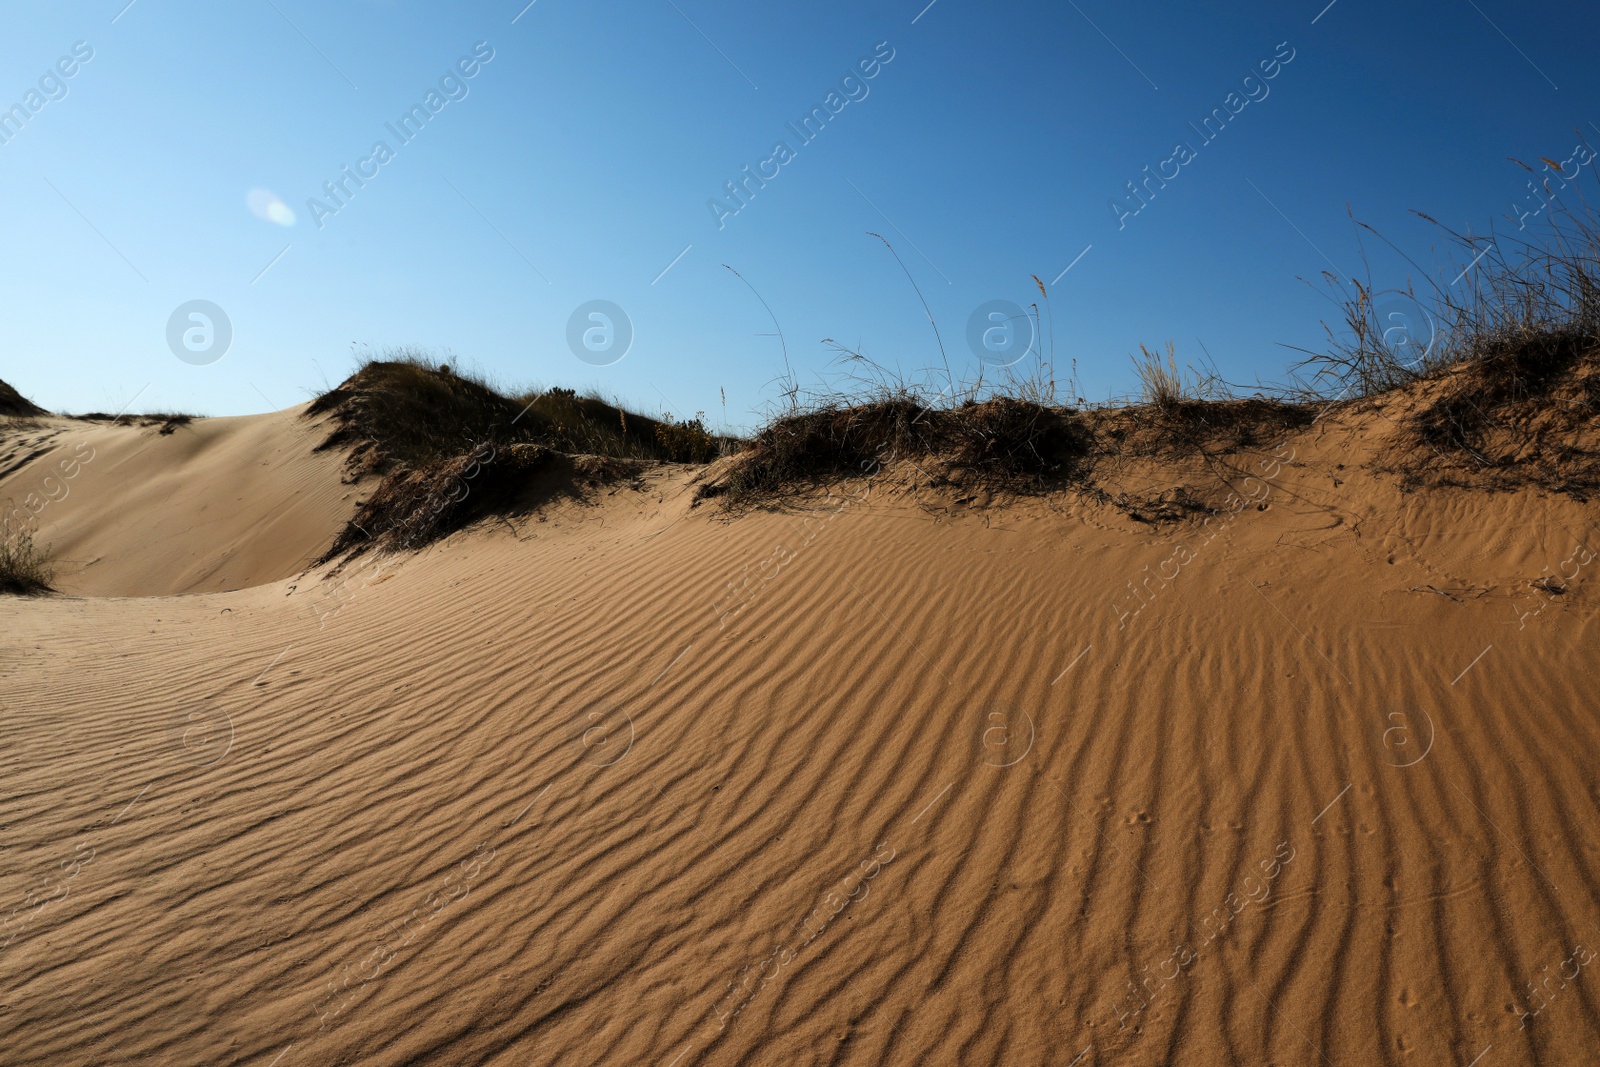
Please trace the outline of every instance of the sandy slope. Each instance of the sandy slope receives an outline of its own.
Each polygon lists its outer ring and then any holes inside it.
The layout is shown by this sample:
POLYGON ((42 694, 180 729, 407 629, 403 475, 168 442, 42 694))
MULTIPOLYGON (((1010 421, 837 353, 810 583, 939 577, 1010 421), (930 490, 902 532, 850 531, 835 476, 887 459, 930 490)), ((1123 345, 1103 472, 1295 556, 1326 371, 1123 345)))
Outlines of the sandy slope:
POLYGON ((240 589, 294 575, 323 552, 354 509, 354 490, 339 479, 343 454, 313 451, 327 428, 302 418, 305 405, 269 415, 197 420, 162 434, 160 427, 46 418, 33 428, 0 437, 0 508, 35 517, 38 541, 52 545, 61 563, 59 588, 68 593, 103 596, 140 596, 240 589))
MULTIPOLYGON (((0 1063, 337 1064, 1453 1064, 1592 1063, 1600 1032, 1600 861, 1596 841, 1596 588, 1594 509, 1547 497, 1440 491, 1404 496, 1360 471, 1383 430, 1327 421, 1279 451, 1292 457, 1269 482, 1235 483, 1264 503, 1201 525, 1153 529, 1071 496, 978 510, 885 480, 815 511, 725 518, 689 503, 689 474, 677 471, 527 520, 456 536, 422 555, 225 593, 163 599, 0 601, 7 641, 0 664, 0 889, 15 936, 0 952, 0 1063), (1546 595, 1528 583, 1566 563, 1566 593, 1546 595)), ((84 544, 139 528, 110 513, 81 527, 84 544)), ((1271 450, 1240 460, 1267 475, 1271 450)), ((1129 467, 1129 488, 1159 474, 1129 467)))

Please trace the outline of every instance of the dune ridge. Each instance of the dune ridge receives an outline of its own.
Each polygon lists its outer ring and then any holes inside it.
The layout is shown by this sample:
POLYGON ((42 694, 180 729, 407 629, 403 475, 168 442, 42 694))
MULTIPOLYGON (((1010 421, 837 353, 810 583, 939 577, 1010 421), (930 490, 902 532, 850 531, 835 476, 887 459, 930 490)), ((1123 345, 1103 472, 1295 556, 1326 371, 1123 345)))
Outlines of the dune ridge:
POLYGON ((0 909, 0 1062, 455 1063, 1359 1064, 1584 1062, 1600 1029, 1600 996, 1587 958, 1600 940, 1594 766, 1595 512, 1573 497, 1446 487, 1407 492, 1373 469, 1395 432, 1382 413, 1338 411, 1226 460, 1132 457, 1101 473, 1103 491, 978 499, 898 465, 734 516, 696 497, 706 472, 672 465, 452 535, 420 553, 370 554, 300 573, 353 512, 358 497, 305 419, 202 420, 193 433, 71 428, 13 450, 86 440, 98 451, 54 520, 69 554, 106 557, 67 580, 69 593, 118 586, 113 596, 0 601, 6 627, 0 909), (210 526, 205 552, 137 551, 151 531, 235 488, 242 453, 302 505, 263 499, 255 522, 210 526), (1114 503, 1180 484, 1230 506, 1211 521, 1142 522, 1114 503), (89 478, 149 468, 138 488, 89 478))

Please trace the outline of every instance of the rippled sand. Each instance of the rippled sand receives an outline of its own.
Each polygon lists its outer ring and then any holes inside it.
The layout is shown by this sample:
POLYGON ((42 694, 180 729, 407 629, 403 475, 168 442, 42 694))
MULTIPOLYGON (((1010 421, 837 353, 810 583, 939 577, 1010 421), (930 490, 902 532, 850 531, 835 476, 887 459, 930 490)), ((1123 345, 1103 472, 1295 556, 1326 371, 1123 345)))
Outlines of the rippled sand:
MULTIPOLYGON (((1381 419, 1333 420, 1211 472, 1254 500, 1210 521, 1152 527, 1073 494, 977 506, 893 475, 737 519, 691 501, 695 471, 664 467, 646 482, 452 537, 418 556, 361 558, 336 575, 298 573, 327 544, 356 499, 302 420, 280 413, 173 432, 59 424, 5 439, 0 495, 19 498, 63 450, 87 439, 99 456, 39 518, 65 548, 67 597, 0 601, 0 920, 0 1063, 499 1064, 1163 1064, 1498 1065, 1590 1062, 1600 1034, 1595 678, 1595 508, 1541 495, 1438 490, 1405 494, 1361 468, 1384 444, 1381 419)), ((1158 484, 1161 470, 1128 468, 1127 488, 1158 484)))

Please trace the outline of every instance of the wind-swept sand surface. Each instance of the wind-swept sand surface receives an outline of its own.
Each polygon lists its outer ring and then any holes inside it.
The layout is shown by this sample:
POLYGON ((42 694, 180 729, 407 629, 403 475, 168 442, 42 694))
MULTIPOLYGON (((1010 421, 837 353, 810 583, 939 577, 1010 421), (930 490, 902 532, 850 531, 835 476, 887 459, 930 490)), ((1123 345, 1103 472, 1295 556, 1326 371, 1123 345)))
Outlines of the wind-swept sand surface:
POLYGON ((52 544, 61 564, 60 587, 68 593, 103 596, 159 595, 240 589, 296 574, 324 552, 352 510, 353 487, 341 484, 341 453, 314 450, 326 432, 301 417, 307 404, 269 415, 200 419, 168 426, 136 416, 101 424, 49 417, 0 438, 0 507, 36 517, 39 540, 52 544))
MULTIPOLYGON (((301 573, 355 506, 319 436, 297 417, 209 421, 167 436, 120 426, 81 430, 97 454, 59 506, 67 592, 114 596, 0 600, 0 917, 0 1062, 7 1064, 1047 1064, 1509 1065, 1593 1062, 1600 1021, 1600 857, 1596 848, 1596 510, 1563 497, 1436 488, 1405 494, 1363 466, 1386 448, 1387 419, 1340 413, 1231 462, 1233 488, 1254 501, 1209 519, 1149 526, 1086 496, 982 501, 916 487, 910 468, 738 518, 692 499, 697 470, 677 467, 456 535, 417 555, 359 556, 337 573, 301 573)), ((49 455, 8 472, 0 496, 23 493, 49 455)), ((1171 473, 1128 466, 1126 487, 1154 486, 1171 473)))

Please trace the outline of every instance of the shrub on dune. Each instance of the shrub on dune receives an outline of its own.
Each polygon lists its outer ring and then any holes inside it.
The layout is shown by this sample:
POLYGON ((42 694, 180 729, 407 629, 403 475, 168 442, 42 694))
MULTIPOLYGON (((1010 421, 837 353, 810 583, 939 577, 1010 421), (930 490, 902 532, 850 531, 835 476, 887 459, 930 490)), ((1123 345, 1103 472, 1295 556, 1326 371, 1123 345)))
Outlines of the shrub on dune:
POLYGON ((18 595, 37 595, 53 591, 55 572, 50 549, 37 546, 29 530, 8 528, 0 536, 0 593, 18 595))

